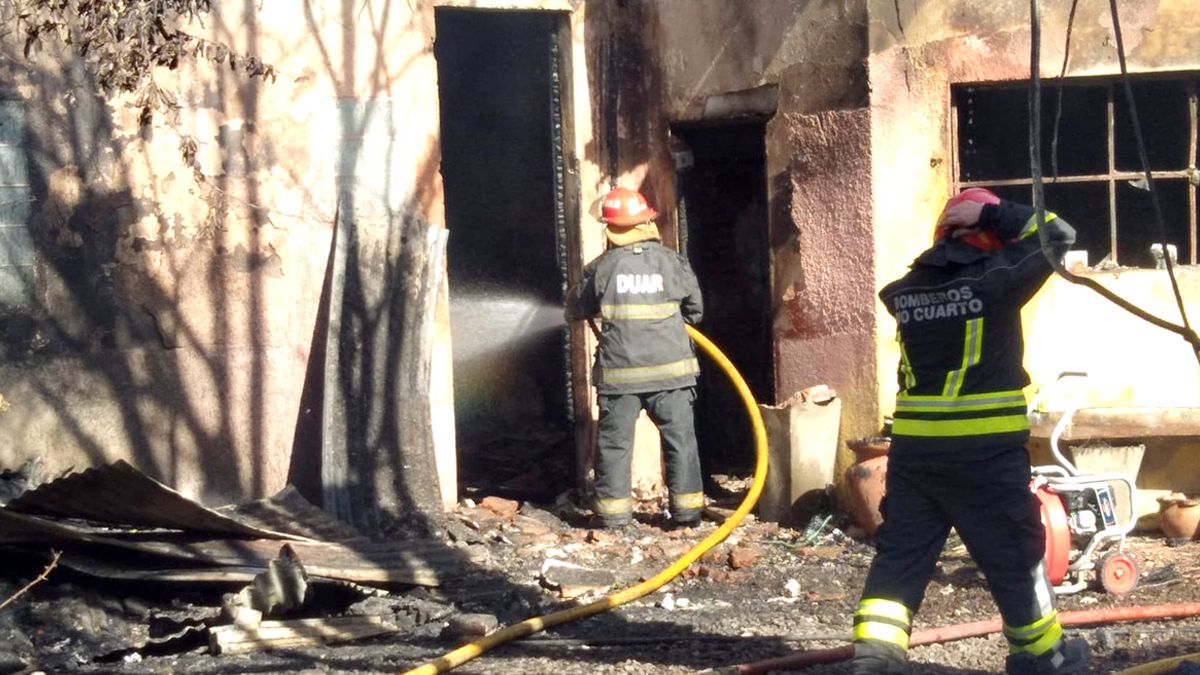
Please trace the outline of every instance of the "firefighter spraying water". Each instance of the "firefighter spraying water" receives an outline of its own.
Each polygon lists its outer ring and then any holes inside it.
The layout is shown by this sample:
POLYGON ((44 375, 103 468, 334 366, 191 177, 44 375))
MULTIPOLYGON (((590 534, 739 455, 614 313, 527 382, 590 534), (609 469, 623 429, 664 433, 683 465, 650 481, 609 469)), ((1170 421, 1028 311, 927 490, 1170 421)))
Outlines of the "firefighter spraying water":
POLYGON ((616 187, 603 198, 601 218, 611 248, 585 268, 582 281, 568 293, 566 315, 569 320, 602 320, 595 372, 600 411, 595 471, 595 511, 602 527, 623 527, 632 522, 632 451, 634 427, 640 411, 645 409, 660 430, 666 462, 671 517, 675 526, 697 525, 705 504, 693 416, 698 360, 684 326, 699 323, 703 310, 699 283, 684 257, 662 245, 654 220, 657 215, 639 192, 616 187))

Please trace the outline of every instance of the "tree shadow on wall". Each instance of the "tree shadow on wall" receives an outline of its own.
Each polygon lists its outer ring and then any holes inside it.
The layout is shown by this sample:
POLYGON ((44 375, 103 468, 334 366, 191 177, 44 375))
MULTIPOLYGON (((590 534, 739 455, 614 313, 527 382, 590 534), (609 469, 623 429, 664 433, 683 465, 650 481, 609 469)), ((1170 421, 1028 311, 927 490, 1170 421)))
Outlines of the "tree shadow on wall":
MULTIPOLYGON (((320 502, 329 488, 350 496, 349 518, 371 529, 385 524, 375 509, 425 531, 439 531, 441 516, 424 506, 437 499, 433 481, 421 480, 431 466, 428 411, 428 363, 415 360, 417 337, 405 332, 420 301, 411 293, 428 263, 430 224, 415 215, 438 177, 438 152, 431 146, 414 173, 386 162, 382 186, 392 186, 391 173, 413 173, 411 194, 365 192, 342 185, 314 186, 305 201, 329 204, 340 191, 338 232, 328 218, 290 216, 263 194, 261 178, 275 171, 304 186, 304 173, 284 163, 285 151, 264 134, 262 85, 238 81, 224 70, 188 97, 216 119, 241 119, 240 126, 223 124, 204 142, 220 150, 198 185, 178 161, 163 159, 175 131, 167 124, 131 129, 94 97, 86 72, 25 61, 15 45, 4 45, 4 77, 31 84, 34 95, 24 100, 34 212, 27 225, 36 253, 31 299, 3 306, 0 372, 13 404, 0 428, 22 418, 44 436, 5 451, 0 459, 23 458, 30 449, 70 455, 71 462, 101 464, 124 456, 148 474, 214 504, 263 492, 288 470, 279 430, 297 450, 290 456, 293 482, 308 483, 308 496, 320 502), (308 241, 338 241, 316 273, 275 250, 269 232, 282 229, 308 241), (295 337, 275 323, 280 306, 319 318, 311 332, 295 337), (345 459, 347 471, 338 479, 316 480, 333 446, 345 459), (306 373, 303 394, 280 392, 279 379, 295 364, 306 373), (75 105, 60 105, 63 91, 73 94, 75 105), (325 313, 314 307, 325 296, 325 313)), ((324 59, 321 69, 343 101, 400 98, 403 74, 428 53, 390 59, 393 33, 431 31, 432 22, 415 13, 403 27, 389 13, 395 4, 304 3, 309 36, 324 59), (338 60, 370 46, 381 56, 370 68, 338 60), (332 42, 325 42, 327 20, 341 20, 332 42)), ((446 544, 468 574, 537 608, 541 592, 469 561, 459 548, 446 544)), ((378 112, 351 105, 337 109, 342 139, 364 139, 378 112)), ((257 36, 257 3, 247 2, 228 19, 257 36)), ((339 165, 358 166, 365 146, 342 147, 339 165)), ((228 39, 236 32, 217 16, 212 30, 228 39)), ((615 654, 581 656, 599 663, 619 660, 615 654)), ((396 158, 412 151, 397 145, 384 155, 396 158)), ((256 37, 246 51, 258 51, 256 37)))

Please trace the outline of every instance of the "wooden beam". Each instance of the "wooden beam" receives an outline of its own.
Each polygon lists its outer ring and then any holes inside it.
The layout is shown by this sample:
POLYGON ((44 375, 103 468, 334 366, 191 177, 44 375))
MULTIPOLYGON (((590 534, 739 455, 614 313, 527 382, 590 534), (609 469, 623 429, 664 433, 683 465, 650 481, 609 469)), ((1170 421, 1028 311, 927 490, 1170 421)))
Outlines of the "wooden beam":
POLYGON ((298 648, 355 640, 390 633, 397 632, 398 628, 385 622, 381 616, 350 616, 340 617, 279 621, 264 621, 256 627, 228 625, 209 628, 209 647, 214 654, 237 654, 271 649, 298 648))

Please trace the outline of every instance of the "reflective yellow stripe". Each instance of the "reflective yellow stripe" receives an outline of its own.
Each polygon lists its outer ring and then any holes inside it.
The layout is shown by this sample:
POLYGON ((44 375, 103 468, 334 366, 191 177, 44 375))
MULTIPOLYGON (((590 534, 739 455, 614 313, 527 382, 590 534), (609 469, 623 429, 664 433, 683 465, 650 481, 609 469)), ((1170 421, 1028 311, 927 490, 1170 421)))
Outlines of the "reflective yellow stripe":
POLYGON ((852 636, 853 641, 876 640, 898 645, 902 650, 908 650, 909 640, 909 633, 900 627, 889 624, 866 621, 854 626, 852 636))
POLYGON ((897 435, 938 437, 969 436, 1023 431, 1029 428, 1027 415, 1021 414, 984 418, 935 420, 918 420, 896 417, 893 421, 893 433, 897 435))
POLYGON ((1007 625, 1003 626, 1003 633, 1009 639, 1025 641, 1034 639, 1044 631, 1053 622, 1057 620, 1057 611, 1053 610, 1047 615, 1028 625, 1016 627, 1007 625))
POLYGON ((1055 600, 1054 592, 1046 570, 1044 558, 1035 567, 1032 571, 1032 576, 1034 583, 1034 593, 1038 603, 1038 611, 1045 617, 1052 615, 1056 616, 1056 612, 1054 608, 1055 600))
POLYGON ((632 498, 618 498, 606 499, 596 498, 594 505, 594 509, 596 513, 606 515, 618 515, 627 514, 632 512, 632 498))
MULTIPOLYGON (((1038 222, 1037 215, 1035 212, 1023 227, 1021 232, 1018 236, 1018 239, 1023 239, 1038 232, 1038 222)), ((1045 222, 1049 223, 1058 217, 1054 212, 1045 212, 1045 222)))
POLYGON ((1024 647, 1024 651, 1037 655, 1041 655, 1051 650, 1062 640, 1063 634, 1063 630, 1060 624, 1056 622, 1040 639, 1035 642, 1024 647))
POLYGON ((613 320, 653 320, 669 318, 677 313, 679 309, 679 303, 660 303, 658 304, 626 304, 618 305, 610 304, 601 306, 601 314, 603 318, 613 320))
POLYGON ((907 607, 901 603, 891 600, 876 598, 866 598, 861 600, 855 612, 855 617, 863 617, 874 616, 888 619, 902 623, 907 626, 911 624, 911 613, 907 607))
POLYGON ((1060 624, 1056 620, 1038 639, 1032 642, 1024 643, 1018 643, 1009 638, 1009 653, 1027 652, 1036 655, 1041 655, 1047 653, 1059 643, 1063 635, 1063 630, 1060 624))
POLYGON ((916 386, 916 378, 907 354, 907 351, 901 338, 898 333, 897 340, 899 344, 901 360, 900 363, 900 370, 904 377, 905 385, 906 389, 910 389, 916 386))
POLYGON ((1027 406, 1027 401, 1022 390, 1012 390, 957 396, 943 396, 898 394, 896 411, 919 412, 953 412, 986 410, 1017 406, 1027 406))
POLYGON ((675 362, 653 366, 631 367, 602 367, 602 382, 608 384, 615 384, 644 382, 669 379, 697 374, 699 370, 697 358, 691 357, 675 362))
POLYGON ((971 367, 979 363, 981 357, 983 328, 983 318, 967 320, 965 328, 962 363, 959 369, 947 373, 943 392, 943 396, 957 396, 961 391, 967 370, 971 367))
POLYGON ((854 615, 853 640, 877 640, 894 644, 905 650, 908 648, 912 614, 906 606, 896 601, 878 598, 864 598, 859 603, 854 615))
POLYGON ((671 495, 670 501, 673 508, 677 510, 682 509, 694 509, 703 508, 705 504, 703 492, 694 492, 675 495, 671 495))

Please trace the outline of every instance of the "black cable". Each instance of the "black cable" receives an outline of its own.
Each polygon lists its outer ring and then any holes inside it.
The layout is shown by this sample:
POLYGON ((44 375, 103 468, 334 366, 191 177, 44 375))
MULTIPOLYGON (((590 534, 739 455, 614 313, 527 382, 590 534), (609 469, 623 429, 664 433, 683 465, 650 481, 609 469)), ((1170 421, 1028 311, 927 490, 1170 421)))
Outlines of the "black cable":
POLYGON ((1063 83, 1069 60, 1072 33, 1079 0, 1073 0, 1067 23, 1065 40, 1063 61, 1058 80, 1057 89, 1057 98, 1054 125, 1051 146, 1051 164, 1054 181, 1057 182, 1059 176, 1058 165, 1058 150, 1059 132, 1062 113, 1064 88, 1063 83))
MULTIPOLYGON (((1031 165, 1032 195, 1042 246, 1048 257, 1053 258, 1047 251, 1047 244, 1044 232, 1045 217, 1044 202, 1044 187, 1042 178, 1041 155, 1041 128, 1040 37, 1040 20, 1038 0, 1031 0, 1031 73, 1028 103, 1030 120, 1029 131, 1029 138, 1031 165)), ((1057 266, 1057 260, 1051 263, 1057 266)))
MULTIPOLYGON (((1187 325, 1180 326, 1149 313, 1117 295, 1094 279, 1077 276, 1066 269, 1053 253, 1050 247, 1045 226, 1044 186, 1041 165, 1041 87, 1039 67, 1040 61, 1040 21, 1038 0, 1030 0, 1031 20, 1031 81, 1029 101, 1030 122, 1029 137, 1034 207, 1038 225, 1038 231, 1043 253, 1056 273, 1073 283, 1085 286, 1127 311, 1154 325, 1179 335, 1190 343, 1199 362, 1200 360, 1200 337, 1187 325)), ((1120 47, 1122 70, 1128 85, 1128 76, 1125 72, 1123 51, 1120 47)), ((1175 292, 1183 310, 1181 297, 1176 285, 1175 292)), ((1114 24, 1118 34, 1118 45, 1120 45, 1119 24, 1114 24)), ((1115 0, 1111 0, 1115 19, 1115 0)), ((1169 256, 1169 252, 1164 247, 1164 255, 1169 256)), ((1137 138, 1141 147, 1140 131, 1137 138)), ((1150 177, 1147 167, 1146 171, 1148 181, 1150 177)), ((1176 279, 1171 275, 1173 284, 1176 279)))
POLYGON ((1122 33, 1116 0, 1109 1, 1121 74, 1130 114, 1130 120, 1133 128, 1140 161, 1150 195, 1155 218, 1155 223, 1163 251, 1166 267, 1180 312, 1182 324, 1185 329, 1191 330, 1184 303, 1174 271, 1174 263, 1169 253, 1165 224, 1158 193, 1152 175, 1127 66, 1122 33))

